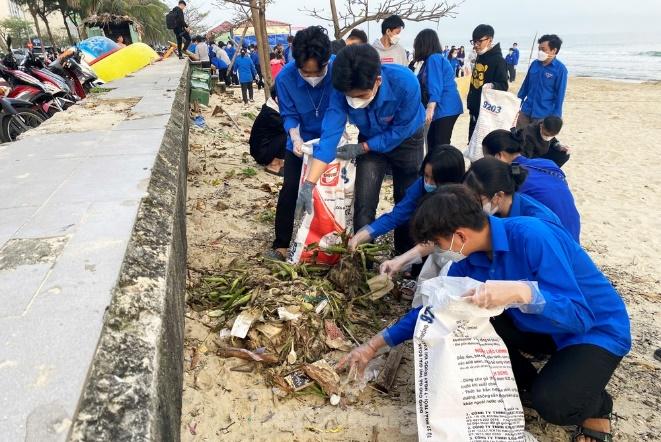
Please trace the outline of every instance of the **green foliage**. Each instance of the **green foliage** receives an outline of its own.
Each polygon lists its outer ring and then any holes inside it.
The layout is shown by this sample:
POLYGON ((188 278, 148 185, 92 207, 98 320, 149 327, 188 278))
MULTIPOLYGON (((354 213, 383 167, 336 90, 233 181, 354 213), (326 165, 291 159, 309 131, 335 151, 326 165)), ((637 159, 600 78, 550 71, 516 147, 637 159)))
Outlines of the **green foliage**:
POLYGON ((252 177, 257 175, 257 171, 255 169, 251 167, 249 167, 242 169, 240 172, 241 175, 245 177, 252 177))

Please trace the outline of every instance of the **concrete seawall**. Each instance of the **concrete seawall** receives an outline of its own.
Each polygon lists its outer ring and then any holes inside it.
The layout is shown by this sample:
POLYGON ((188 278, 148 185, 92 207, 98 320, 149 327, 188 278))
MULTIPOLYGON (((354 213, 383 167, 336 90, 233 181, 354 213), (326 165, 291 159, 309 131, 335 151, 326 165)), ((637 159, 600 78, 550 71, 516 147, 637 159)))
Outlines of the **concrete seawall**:
POLYGON ((189 110, 188 103, 188 65, 173 58, 144 69, 133 76, 106 85, 113 90, 90 98, 71 113, 57 116, 19 142, 0 146, 0 303, 0 391, 0 439, 9 441, 178 440, 180 427, 186 251, 185 206, 189 110), (79 118, 81 124, 69 124, 79 118))

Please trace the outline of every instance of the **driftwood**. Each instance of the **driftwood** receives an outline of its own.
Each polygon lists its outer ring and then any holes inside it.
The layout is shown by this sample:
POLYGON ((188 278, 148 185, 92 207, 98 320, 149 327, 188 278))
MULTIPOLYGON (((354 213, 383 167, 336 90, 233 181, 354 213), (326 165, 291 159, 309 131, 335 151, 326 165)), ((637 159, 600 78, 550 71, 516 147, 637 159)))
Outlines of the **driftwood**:
POLYGON ((398 370, 403 356, 404 348, 403 343, 391 349, 389 353, 384 367, 379 374, 375 383, 378 390, 387 393, 391 390, 395 381, 398 370))
POLYGON ((257 353, 241 348, 227 347, 218 349, 218 355, 222 357, 234 357, 250 361, 261 362, 268 364, 277 364, 279 361, 277 355, 265 353, 257 353))

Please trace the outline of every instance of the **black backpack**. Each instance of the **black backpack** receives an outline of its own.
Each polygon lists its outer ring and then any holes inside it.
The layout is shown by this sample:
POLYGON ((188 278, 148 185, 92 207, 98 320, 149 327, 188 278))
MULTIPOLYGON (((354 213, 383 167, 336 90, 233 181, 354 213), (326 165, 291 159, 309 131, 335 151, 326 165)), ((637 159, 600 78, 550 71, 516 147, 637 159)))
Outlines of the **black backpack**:
POLYGON ((174 9, 167 13, 165 18, 166 24, 167 29, 174 30, 176 26, 176 22, 177 18, 174 9))

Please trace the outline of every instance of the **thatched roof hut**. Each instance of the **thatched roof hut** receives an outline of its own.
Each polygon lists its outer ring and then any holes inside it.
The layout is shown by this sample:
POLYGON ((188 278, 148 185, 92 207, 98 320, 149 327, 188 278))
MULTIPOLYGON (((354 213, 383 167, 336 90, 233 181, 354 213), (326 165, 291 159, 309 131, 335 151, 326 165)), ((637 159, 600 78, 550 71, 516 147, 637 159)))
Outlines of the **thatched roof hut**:
POLYGON ((124 15, 118 15, 107 13, 101 13, 87 17, 83 21, 83 25, 87 28, 89 36, 98 35, 103 35, 115 41, 119 35, 123 36, 125 43, 128 44, 140 41, 144 31, 141 23, 136 19, 130 16, 124 15), (101 30, 96 32, 93 30, 101 30))

